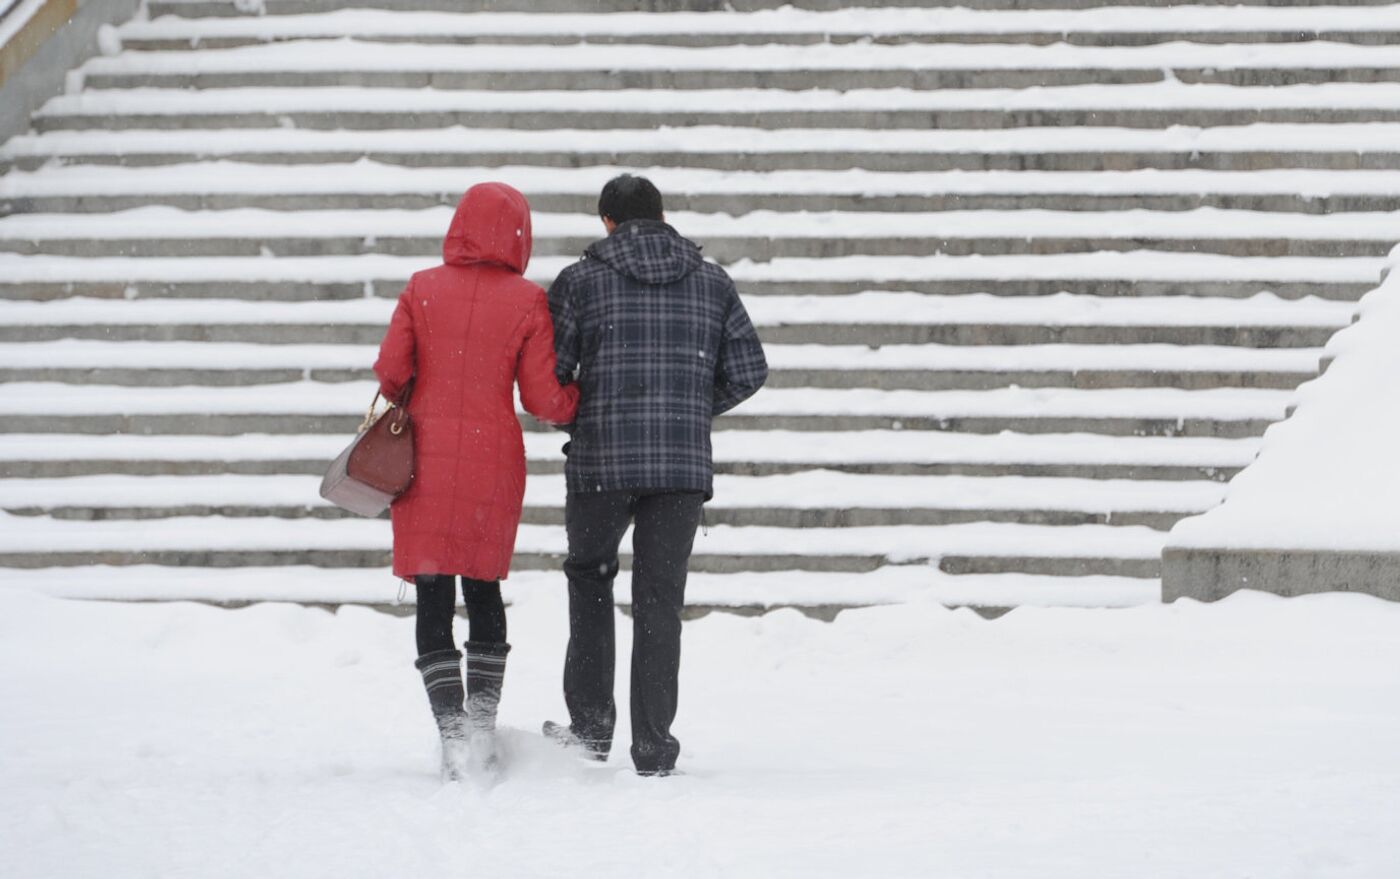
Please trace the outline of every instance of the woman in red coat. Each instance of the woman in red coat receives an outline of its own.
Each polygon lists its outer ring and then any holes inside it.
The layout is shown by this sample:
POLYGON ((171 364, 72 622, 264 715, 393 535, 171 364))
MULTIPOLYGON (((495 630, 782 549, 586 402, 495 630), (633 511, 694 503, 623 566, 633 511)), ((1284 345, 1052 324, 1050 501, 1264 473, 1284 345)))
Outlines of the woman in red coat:
POLYGON ((443 244, 444 265, 414 274, 400 297, 374 367, 386 399, 400 402, 406 394, 415 432, 415 477, 410 489, 392 504, 394 574, 416 583, 418 662, 442 740, 444 776, 452 780, 471 768, 493 766, 495 720, 509 645, 499 581, 507 577, 521 515, 526 471, 521 428, 513 402, 517 382, 524 409, 547 423, 566 424, 575 419, 577 387, 560 385, 556 375, 552 325, 544 290, 522 277, 533 247, 529 206, 521 192, 498 182, 473 186, 461 199, 443 244), (452 632, 458 576, 470 621, 470 640, 465 644, 466 688, 452 632))

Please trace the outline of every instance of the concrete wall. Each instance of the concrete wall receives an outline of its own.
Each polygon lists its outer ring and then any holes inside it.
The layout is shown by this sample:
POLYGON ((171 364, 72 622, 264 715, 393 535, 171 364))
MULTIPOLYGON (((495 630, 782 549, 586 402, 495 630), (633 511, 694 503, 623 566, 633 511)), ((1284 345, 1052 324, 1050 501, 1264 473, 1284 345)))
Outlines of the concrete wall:
POLYGON ((1218 600, 1240 589, 1256 589, 1287 596, 1333 591, 1366 593, 1390 600, 1400 600, 1400 553, 1290 550, 1203 549, 1168 547, 1163 556, 1162 579, 1162 598, 1169 602, 1182 597, 1206 601, 1218 600))
POLYGON ((132 19, 142 0, 49 0, 19 34, 0 49, 0 142, 29 130, 31 114, 50 98, 62 92, 67 73, 98 53, 97 32, 104 25, 121 23, 132 19))

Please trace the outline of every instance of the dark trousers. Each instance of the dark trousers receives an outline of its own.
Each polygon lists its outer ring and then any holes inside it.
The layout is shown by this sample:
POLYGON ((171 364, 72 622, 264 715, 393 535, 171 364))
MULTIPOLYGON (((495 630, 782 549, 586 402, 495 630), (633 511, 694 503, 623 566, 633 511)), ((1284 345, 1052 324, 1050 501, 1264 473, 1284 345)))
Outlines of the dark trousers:
MULTIPOLYGON (((414 577, 417 592, 416 631, 417 648, 420 656, 437 651, 456 649, 453 632, 456 578, 452 575, 420 574, 414 577)), ((470 625, 469 639, 474 642, 506 642, 506 616, 499 581, 483 581, 461 577, 461 589, 470 625)))
POLYGON ((634 642, 631 667, 632 758, 637 769, 644 772, 673 769, 681 747, 670 731, 677 709, 682 614, 689 560, 705 497, 699 492, 570 492, 566 504, 566 526, 570 553, 564 567, 569 581, 570 633, 564 676, 565 696, 574 733, 604 752, 610 745, 616 721, 614 694, 615 648, 613 583, 618 570, 618 549, 627 527, 634 522, 632 576, 634 642))

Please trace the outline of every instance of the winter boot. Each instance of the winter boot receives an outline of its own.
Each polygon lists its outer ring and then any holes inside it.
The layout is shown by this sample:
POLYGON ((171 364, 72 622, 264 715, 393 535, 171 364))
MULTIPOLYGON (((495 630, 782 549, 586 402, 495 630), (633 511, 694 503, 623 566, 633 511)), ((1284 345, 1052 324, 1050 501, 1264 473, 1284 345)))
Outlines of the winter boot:
POLYGON ((574 731, 572 727, 551 721, 544 721, 542 728, 542 735, 584 760, 606 762, 610 751, 610 741, 584 738, 574 731))
POLYGON ((464 690, 461 672, 461 653, 453 649, 430 652, 418 658, 414 663, 422 675, 431 708, 439 730, 441 741, 441 773, 443 781, 459 781, 469 768, 469 732, 464 702, 464 690))
POLYGON ((466 659, 467 720, 470 738, 471 767, 473 771, 493 776, 499 769, 495 732, 498 706, 501 698, 507 657, 511 646, 503 642, 466 642, 464 646, 466 659))

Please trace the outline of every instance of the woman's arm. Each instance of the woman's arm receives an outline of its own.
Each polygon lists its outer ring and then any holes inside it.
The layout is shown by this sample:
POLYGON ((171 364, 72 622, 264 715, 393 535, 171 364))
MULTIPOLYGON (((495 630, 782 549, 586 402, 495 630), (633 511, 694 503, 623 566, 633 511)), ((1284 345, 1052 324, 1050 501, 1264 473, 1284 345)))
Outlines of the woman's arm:
POLYGON ((411 280, 400 297, 381 345, 378 358, 373 368, 379 380, 381 392, 386 399, 400 404, 404 392, 415 372, 415 334, 411 307, 413 284, 411 280))
POLYGON ((557 365, 552 321, 545 296, 542 291, 537 297, 530 314, 526 319, 526 332, 517 362, 516 376, 519 384, 521 401, 527 412, 546 422, 557 425, 572 423, 576 415, 578 400, 577 384, 561 385, 556 372, 557 365))

